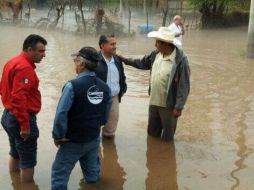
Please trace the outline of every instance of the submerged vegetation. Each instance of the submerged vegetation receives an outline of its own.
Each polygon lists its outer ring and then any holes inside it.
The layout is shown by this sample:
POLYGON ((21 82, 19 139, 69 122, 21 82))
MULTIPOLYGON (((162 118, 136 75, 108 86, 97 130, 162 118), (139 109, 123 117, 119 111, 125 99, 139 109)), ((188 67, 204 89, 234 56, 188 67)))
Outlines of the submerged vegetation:
POLYGON ((187 29, 190 28, 213 28, 243 25, 248 23, 250 0, 163 0, 84 0, 0 0, 0 18, 1 22, 18 24, 35 27, 43 29, 56 29, 67 30, 71 27, 65 27, 71 23, 69 21, 67 25, 65 20, 70 19, 75 32, 85 34, 93 34, 98 35, 102 33, 116 33, 120 35, 134 35, 136 31, 131 29, 131 25, 132 11, 140 12, 144 12, 144 23, 148 24, 148 19, 149 15, 160 15, 159 23, 163 26, 167 25, 175 14, 181 14, 186 22, 187 29))
MULTIPOLYGON (((119 35, 127 35, 126 30, 124 30, 125 26, 117 22, 117 10, 113 11, 109 10, 106 11, 100 3, 96 3, 96 1, 91 1, 88 4, 87 1, 81 0, 62 0, 34 1, 30 0, 25 1, 21 0, 2 0, 0 6, 0 18, 3 22, 8 23, 30 26, 42 29, 64 29, 65 21, 66 18, 70 20, 72 25, 76 25, 76 29, 75 32, 79 33, 88 34, 92 34, 111 33, 115 32, 119 35), (35 19, 32 17, 38 17, 39 14, 41 18, 35 19)), ((130 31, 128 35, 133 35, 130 31)))

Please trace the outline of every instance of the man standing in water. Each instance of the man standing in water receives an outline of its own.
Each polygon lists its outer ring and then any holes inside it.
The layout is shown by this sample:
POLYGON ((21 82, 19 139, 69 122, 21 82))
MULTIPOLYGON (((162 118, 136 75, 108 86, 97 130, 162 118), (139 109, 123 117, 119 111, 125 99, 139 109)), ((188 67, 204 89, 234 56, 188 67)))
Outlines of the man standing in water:
POLYGON ((168 28, 175 33, 175 40, 174 42, 177 47, 181 49, 182 49, 182 37, 185 33, 185 30, 184 25, 182 21, 182 19, 180 15, 175 15, 173 19, 173 23, 171 24, 170 25, 168 28))
POLYGON ((43 57, 45 57, 45 46, 47 45, 47 41, 43 37, 36 35, 29 35, 25 40, 23 44, 23 52, 19 55, 9 60, 4 66, 0 86, 0 93, 3 104, 5 108, 1 121, 1 123, 9 137, 10 149, 10 153, 9 168, 10 172, 20 171, 21 182, 33 182, 34 168, 37 162, 37 139, 39 136, 39 131, 37 126, 36 115, 41 110, 41 95, 38 89, 39 85, 39 80, 34 69, 36 68, 35 63, 40 63, 43 57))
POLYGON ((99 154, 100 140, 100 128, 107 122, 109 113, 111 106, 111 94, 110 89, 106 83, 96 77, 95 72, 99 59, 98 51, 91 47, 83 47, 78 53, 74 54, 75 69, 78 76, 65 84, 57 109, 54 123, 53 134, 55 145, 59 147, 55 160, 52 167, 52 190, 67 190, 67 186, 70 174, 77 161, 79 161, 85 181, 88 183, 94 183, 99 180, 100 168, 99 154))
POLYGON ((178 118, 181 114, 188 96, 190 87, 190 71, 187 58, 182 51, 174 45, 174 33, 166 27, 162 27, 157 31, 149 32, 148 37, 155 38, 155 45, 157 49, 150 54, 145 56, 141 59, 129 59, 119 56, 125 64, 130 65, 136 68, 146 70, 151 70, 151 76, 149 93, 150 95, 149 116, 148 123, 148 135, 155 137, 159 137, 166 141, 170 141, 173 140, 176 128, 178 118))
POLYGON ((121 99, 124 93, 126 92, 127 88, 126 79, 123 66, 122 63, 116 55, 115 57, 116 49, 116 40, 114 36, 112 35, 107 35, 109 36, 102 35, 99 40, 100 54, 100 60, 97 68, 95 72, 98 77, 108 84, 111 90, 112 94, 112 101, 113 101, 111 110, 109 120, 102 130, 102 136, 106 138, 113 138, 115 134, 116 131, 119 118, 119 102, 121 102, 121 99))

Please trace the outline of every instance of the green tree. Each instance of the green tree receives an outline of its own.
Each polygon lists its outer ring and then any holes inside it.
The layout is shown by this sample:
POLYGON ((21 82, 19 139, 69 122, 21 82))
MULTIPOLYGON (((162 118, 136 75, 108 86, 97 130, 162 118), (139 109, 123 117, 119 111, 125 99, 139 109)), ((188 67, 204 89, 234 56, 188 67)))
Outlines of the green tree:
POLYGON ((247 6, 249 7, 250 0, 201 0, 189 0, 191 4, 192 5, 197 9, 198 9, 202 16, 201 18, 202 28, 206 28, 224 25, 226 21, 224 19, 226 14, 233 10, 237 7, 239 9, 243 9, 247 6))

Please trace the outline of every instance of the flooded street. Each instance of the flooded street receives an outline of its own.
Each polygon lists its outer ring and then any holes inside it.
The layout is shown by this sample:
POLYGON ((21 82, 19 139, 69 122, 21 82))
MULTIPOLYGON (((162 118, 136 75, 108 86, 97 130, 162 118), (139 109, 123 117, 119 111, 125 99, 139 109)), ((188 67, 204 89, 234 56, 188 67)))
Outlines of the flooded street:
MULTIPOLYGON (((101 154, 102 172, 101 181, 97 184, 89 185, 80 181, 82 174, 78 163, 72 173, 68 186, 70 190, 140 190, 144 189, 151 190, 252 190, 254 185, 254 137, 254 130, 253 126, 254 120, 254 60, 245 59, 245 51, 247 35, 247 27, 230 29, 201 31, 195 30, 187 32, 183 40, 183 48, 189 59, 191 70, 191 93, 182 116, 179 120, 174 143, 165 143, 153 138, 148 138, 146 133, 147 125, 149 98, 147 94, 149 79, 149 72, 135 69, 131 67, 125 66, 125 71, 127 79, 128 89, 120 105, 120 119, 114 143, 108 140, 101 142, 101 154)), ((98 37, 83 37, 55 32, 40 31, 35 29, 17 28, 6 26, 0 26, 0 70, 7 60, 20 52, 24 38, 31 33, 39 34, 46 38, 48 42, 46 57, 41 64, 37 64, 37 71, 40 82, 40 90, 42 94, 42 109, 38 116, 38 124, 40 131, 40 137, 38 143, 38 163, 35 169, 35 184, 26 187, 19 182, 18 176, 9 175, 8 168, 9 147, 6 133, 0 127, 0 190, 50 190, 50 184, 51 166, 57 150, 53 142, 51 132, 56 108, 61 92, 62 87, 65 82, 75 77, 74 64, 71 55, 83 46, 92 46, 98 48, 98 37)), ((140 57, 154 50, 154 40, 138 34, 132 38, 117 38, 118 53, 128 57, 140 57)), ((4 108, 0 104, 0 116, 4 108)))

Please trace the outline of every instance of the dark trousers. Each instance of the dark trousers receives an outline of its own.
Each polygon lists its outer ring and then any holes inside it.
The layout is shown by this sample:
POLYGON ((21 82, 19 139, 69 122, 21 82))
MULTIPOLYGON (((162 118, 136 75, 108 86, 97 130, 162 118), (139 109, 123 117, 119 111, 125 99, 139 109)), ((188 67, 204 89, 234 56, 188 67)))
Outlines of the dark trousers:
POLYGON ((167 108, 156 106, 150 105, 149 108, 148 128, 148 134, 151 136, 155 137, 159 137, 163 140, 168 141, 173 140, 177 124, 177 118, 173 117, 172 112, 172 110, 170 110, 167 108))
POLYGON ((9 138, 10 150, 9 155, 15 159, 19 160, 19 167, 22 169, 28 168, 32 168, 36 165, 37 161, 37 140, 39 136, 39 131, 38 129, 36 115, 30 115, 30 119, 29 123, 30 127, 30 134, 29 138, 25 141, 21 138, 20 133, 20 126, 17 119, 10 111, 6 110, 4 110, 3 115, 1 119, 1 123, 9 138))

